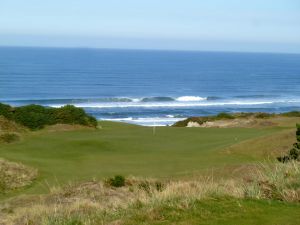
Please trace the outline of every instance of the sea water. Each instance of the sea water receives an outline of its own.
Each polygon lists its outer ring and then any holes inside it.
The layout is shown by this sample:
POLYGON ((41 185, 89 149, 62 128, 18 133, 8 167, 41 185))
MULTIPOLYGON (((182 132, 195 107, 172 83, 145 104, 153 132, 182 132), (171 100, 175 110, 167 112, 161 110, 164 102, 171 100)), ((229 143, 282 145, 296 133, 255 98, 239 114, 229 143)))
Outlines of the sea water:
POLYGON ((119 121, 150 126, 170 125, 177 121, 190 116, 213 115, 222 112, 284 112, 294 110, 300 110, 300 55, 294 54, 203 52, 126 50, 84 49, 50 48, 34 48, 0 47, 0 101, 16 106, 30 104, 38 104, 54 107, 60 107, 67 104, 83 107, 86 111, 101 120, 119 121))

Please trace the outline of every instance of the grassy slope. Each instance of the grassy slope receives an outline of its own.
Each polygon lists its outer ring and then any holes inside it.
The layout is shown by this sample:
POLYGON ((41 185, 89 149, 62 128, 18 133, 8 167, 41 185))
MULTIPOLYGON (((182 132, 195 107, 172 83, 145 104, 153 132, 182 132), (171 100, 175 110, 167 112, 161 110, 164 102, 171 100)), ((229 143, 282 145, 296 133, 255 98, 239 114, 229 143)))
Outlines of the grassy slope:
MULTIPOLYGON (((13 144, 0 146, 0 156, 14 161, 19 161, 39 169, 39 183, 53 185, 58 185, 73 180, 84 180, 96 177, 101 178, 117 174, 153 177, 168 178, 183 176, 189 176, 200 171, 232 165, 238 165, 258 159, 242 154, 226 154, 222 149, 246 140, 279 132, 282 128, 251 129, 243 128, 229 128, 225 129, 211 128, 185 128, 163 127, 157 128, 154 136, 152 128, 107 122, 102 122, 100 130, 82 130, 63 132, 58 132, 41 131, 29 134, 20 142, 13 144)), ((31 188, 32 192, 41 191, 41 185, 31 188)))
MULTIPOLYGON (((147 177, 174 178, 179 177, 190 177, 196 173, 201 173, 213 168, 221 170, 221 176, 228 172, 227 167, 238 167, 243 165, 260 161, 275 150, 276 154, 286 150, 294 140, 294 129, 295 119, 289 119, 288 123, 284 120, 280 127, 259 129, 235 128, 226 129, 210 128, 179 128, 167 127, 157 128, 154 136, 152 128, 106 122, 101 123, 103 129, 95 130, 52 131, 46 130, 26 134, 22 141, 12 144, 0 145, 0 156, 14 161, 20 161, 39 169, 40 178, 37 183, 25 191, 21 190, 17 193, 40 193, 46 191, 45 184, 52 186, 62 184, 72 180, 85 180, 95 177, 102 178, 116 174, 133 175, 147 177)), ((248 200, 228 198, 213 198, 209 200, 195 200, 194 204, 173 206, 167 203, 150 209, 145 206, 133 206, 122 213, 122 210, 111 217, 107 216, 98 218, 99 222, 120 221, 124 224, 145 224, 149 225, 180 224, 184 225, 203 224, 243 224, 247 225, 262 224, 283 224, 287 225, 300 224, 299 204, 257 200, 248 200)), ((50 219, 49 224, 77 224, 63 219, 57 222, 55 218, 50 219)))

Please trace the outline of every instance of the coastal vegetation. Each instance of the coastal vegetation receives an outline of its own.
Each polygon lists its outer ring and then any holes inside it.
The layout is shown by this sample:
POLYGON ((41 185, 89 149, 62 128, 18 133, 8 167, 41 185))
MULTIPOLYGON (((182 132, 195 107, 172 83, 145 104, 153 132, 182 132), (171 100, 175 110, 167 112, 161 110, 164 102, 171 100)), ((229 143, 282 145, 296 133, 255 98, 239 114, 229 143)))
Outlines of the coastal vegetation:
POLYGON ((4 194, 13 190, 19 189, 20 188, 25 187, 33 183, 37 176, 37 170, 31 167, 26 166, 20 163, 11 162, 0 158, 0 194, 4 194))
POLYGON ((296 127, 297 128, 296 133, 296 138, 297 142, 293 144, 293 148, 289 151, 288 155, 278 157, 277 160, 284 163, 293 160, 299 160, 300 158, 300 124, 297 124, 296 127))
POLYGON ((258 123, 237 123, 241 126, 223 128, 211 127, 186 128, 182 127, 157 127, 153 134, 153 128, 105 121, 99 121, 99 129, 92 129, 88 126, 79 126, 72 122, 65 124, 45 124, 43 129, 32 128, 2 114, 0 118, 0 133, 8 140, 12 139, 9 134, 18 134, 18 140, 0 142, 0 190, 0 224, 42 224, 75 225, 112 224, 116 225, 153 224, 237 224, 251 225, 268 223, 289 225, 300 224, 300 164, 296 159, 282 164, 275 158, 285 154, 297 140, 295 133, 295 124, 299 122, 298 113, 285 114, 220 114, 214 117, 214 121, 258 120, 258 123))
POLYGON ((110 178, 107 180, 107 184, 108 184, 113 187, 121 187, 125 186, 125 177, 121 175, 116 175, 112 178, 110 178))
POLYGON ((251 120, 260 119, 268 119, 286 117, 300 117, 300 111, 293 111, 289 112, 283 113, 278 114, 261 112, 249 113, 243 113, 245 112, 239 113, 227 113, 223 112, 218 114, 214 116, 191 117, 177 122, 172 126, 179 127, 187 127, 190 122, 192 123, 196 123, 200 126, 206 123, 206 122, 210 122, 224 120, 244 120, 249 119, 247 120, 253 119, 251 120))
POLYGON ((6 118, 24 126, 32 130, 41 129, 47 125, 60 124, 78 124, 88 126, 92 126, 97 127, 97 122, 95 118, 87 114, 86 114, 84 110, 71 105, 67 105, 60 108, 56 108, 46 107, 38 105, 29 105, 17 107, 12 107, 8 105, 0 103, 0 115, 6 118))

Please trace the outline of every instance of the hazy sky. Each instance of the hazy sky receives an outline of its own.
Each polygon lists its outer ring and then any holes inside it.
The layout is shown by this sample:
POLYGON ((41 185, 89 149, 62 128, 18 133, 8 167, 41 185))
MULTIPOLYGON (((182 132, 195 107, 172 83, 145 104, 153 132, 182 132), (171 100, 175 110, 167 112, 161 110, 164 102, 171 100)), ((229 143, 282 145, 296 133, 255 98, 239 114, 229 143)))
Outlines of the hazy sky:
POLYGON ((37 0, 0 0, 0 46, 52 46, 77 47, 126 48, 159 49, 200 50, 259 51, 292 52, 300 53, 300 0, 156 0, 51 0, 47 1, 37 0))

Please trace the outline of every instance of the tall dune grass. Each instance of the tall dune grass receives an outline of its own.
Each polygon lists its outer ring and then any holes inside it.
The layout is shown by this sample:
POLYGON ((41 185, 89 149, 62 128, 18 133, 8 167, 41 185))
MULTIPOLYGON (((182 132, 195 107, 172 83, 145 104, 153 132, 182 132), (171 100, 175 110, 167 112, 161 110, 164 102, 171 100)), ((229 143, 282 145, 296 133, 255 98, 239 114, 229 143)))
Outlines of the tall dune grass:
POLYGON ((190 209, 195 202, 213 198, 215 199, 227 197, 239 199, 270 199, 291 202, 300 202, 300 162, 284 163, 266 163, 259 165, 256 169, 249 171, 251 174, 247 179, 215 180, 211 177, 203 177, 196 180, 184 181, 171 181, 162 183, 159 181, 150 179, 146 180, 132 177, 127 179, 125 187, 117 188, 109 186, 105 182, 93 181, 77 184, 70 184, 62 188, 58 187, 51 188, 51 193, 47 195, 36 198, 8 202, 2 211, 13 209, 14 213, 5 215, 1 221, 6 224, 109 224, 113 221, 115 222, 110 224, 121 224, 122 218, 126 217, 130 214, 138 213, 142 210, 145 215, 155 217, 155 210, 164 208, 181 209, 190 209), (30 205, 30 207, 24 207, 25 203, 30 205))
POLYGON ((244 188, 246 197, 260 199, 274 199, 283 201, 294 202, 300 202, 300 162, 293 161, 288 163, 271 163, 261 164, 258 170, 252 174, 253 180, 245 184, 244 188))

